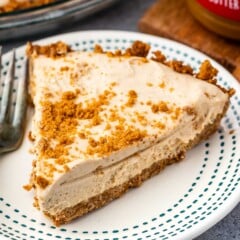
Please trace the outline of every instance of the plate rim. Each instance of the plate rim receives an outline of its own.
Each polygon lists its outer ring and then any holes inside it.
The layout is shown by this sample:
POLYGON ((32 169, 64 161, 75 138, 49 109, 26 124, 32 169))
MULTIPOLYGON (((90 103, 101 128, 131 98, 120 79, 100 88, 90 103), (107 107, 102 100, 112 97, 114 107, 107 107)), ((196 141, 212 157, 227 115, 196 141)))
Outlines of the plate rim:
MULTIPOLYGON (((112 35, 120 35, 126 38, 135 38, 135 39, 139 38, 144 41, 145 39, 149 39, 149 41, 153 41, 169 43, 179 45, 177 46, 182 47, 187 50, 191 50, 194 54, 196 54, 202 58, 207 58, 218 68, 219 72, 221 72, 228 76, 231 84, 240 91, 240 85, 236 78, 221 65, 213 59, 205 54, 184 44, 168 39, 147 34, 136 32, 127 31, 111 30, 89 30, 85 31, 79 31, 61 34, 56 35, 34 41, 36 44, 40 43, 56 41, 62 38, 64 42, 66 39, 71 38, 73 39, 80 35, 89 35, 89 38, 92 39, 94 35, 99 34, 96 36, 107 37, 112 37, 112 35)), ((186 232, 181 235, 181 239, 186 239, 190 237, 192 238, 198 236, 209 229, 224 218, 227 214, 231 212, 234 207, 240 202, 238 199, 240 199, 240 187, 238 192, 235 190, 234 194, 230 197, 232 201, 228 200, 226 205, 220 207, 221 211, 219 210, 213 214, 208 218, 203 222, 205 222, 204 226, 200 226, 203 224, 199 224, 190 229, 186 232), (188 234, 191 233, 191 235, 188 234)), ((26 45, 23 45, 15 49, 17 52, 25 49, 26 45)), ((4 56, 9 54, 9 52, 4 54, 4 56)))

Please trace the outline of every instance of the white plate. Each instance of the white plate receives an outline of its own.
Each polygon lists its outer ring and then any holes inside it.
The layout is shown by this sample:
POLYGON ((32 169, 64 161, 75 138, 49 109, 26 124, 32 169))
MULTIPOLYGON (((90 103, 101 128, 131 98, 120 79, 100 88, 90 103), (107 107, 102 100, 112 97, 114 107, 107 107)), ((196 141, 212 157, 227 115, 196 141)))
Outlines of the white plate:
MULTIPOLYGON (((0 167, 0 239, 22 239, 51 240, 55 239, 74 240, 80 239, 85 240, 89 239, 108 240, 136 239, 149 240, 159 239, 163 240, 172 239, 191 239, 205 231, 222 218, 240 201, 240 150, 239 146, 240 138, 240 90, 238 82, 220 65, 211 60, 214 65, 219 69, 218 80, 225 87, 234 87, 237 91, 231 100, 231 104, 226 116, 222 121, 220 129, 206 141, 189 151, 184 161, 166 168, 163 172, 144 183, 140 188, 134 189, 105 207, 95 211, 69 224, 57 228, 37 210, 32 205, 33 199, 33 193, 24 191, 21 186, 27 183, 31 167, 32 156, 28 153, 29 143, 26 137, 20 149, 14 152, 1 156, 0 167)), ((67 34, 46 39, 40 42, 47 43, 61 40, 71 44, 73 48, 91 50, 95 44, 100 44, 106 49, 126 48, 136 39, 150 43, 153 49, 161 49, 168 57, 182 60, 197 69, 200 62, 208 57, 184 45, 162 38, 136 33, 112 31, 90 31, 67 34)), ((17 49, 17 74, 20 75, 24 52, 24 47, 17 49)), ((5 72, 8 55, 2 58, 5 72)))

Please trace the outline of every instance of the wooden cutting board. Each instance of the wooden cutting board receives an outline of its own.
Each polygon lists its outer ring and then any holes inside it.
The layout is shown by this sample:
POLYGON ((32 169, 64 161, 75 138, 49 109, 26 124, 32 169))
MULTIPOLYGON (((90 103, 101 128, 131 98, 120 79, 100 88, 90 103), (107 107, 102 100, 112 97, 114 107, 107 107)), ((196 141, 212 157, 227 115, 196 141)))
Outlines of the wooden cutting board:
POLYGON ((240 42, 225 39, 209 31, 196 21, 191 15, 186 5, 185 0, 158 0, 144 15, 139 22, 139 29, 143 32, 161 36, 181 42, 205 53, 216 60, 229 70, 238 80, 240 83, 240 42))

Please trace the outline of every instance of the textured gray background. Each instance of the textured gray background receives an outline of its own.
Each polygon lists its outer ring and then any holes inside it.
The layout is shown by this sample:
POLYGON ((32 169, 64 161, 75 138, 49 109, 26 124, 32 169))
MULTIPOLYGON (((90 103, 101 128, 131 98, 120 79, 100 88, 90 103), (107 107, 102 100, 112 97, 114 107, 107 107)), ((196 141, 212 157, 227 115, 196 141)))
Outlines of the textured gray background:
MULTIPOLYGON (((155 0, 122 0, 112 7, 98 13, 85 19, 75 23, 73 26, 69 26, 63 30, 49 33, 42 34, 41 36, 34 36, 31 38, 16 41, 12 41, 3 43, 4 49, 6 51, 13 47, 17 47, 21 45, 26 43, 26 41, 32 41, 38 39, 56 34, 75 31, 84 30, 109 29, 116 30, 138 31, 138 26, 137 28, 138 21, 145 11, 155 0)), ((194 240, 240 240, 240 203, 236 208, 222 220, 220 222, 198 237, 194 240)))

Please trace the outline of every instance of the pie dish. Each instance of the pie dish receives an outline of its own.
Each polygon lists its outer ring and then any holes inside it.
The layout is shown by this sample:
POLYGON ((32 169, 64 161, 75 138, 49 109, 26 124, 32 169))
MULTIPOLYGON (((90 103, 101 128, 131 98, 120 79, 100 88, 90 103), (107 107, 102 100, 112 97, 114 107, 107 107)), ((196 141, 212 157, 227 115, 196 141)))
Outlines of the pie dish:
MULTIPOLYGON (((26 140, 18 151, 7 155, 1 156, 0 169, 1 180, 0 213, 2 217, 0 234, 3 239, 11 237, 18 239, 34 238, 39 239, 112 239, 116 238, 123 239, 129 238, 134 239, 188 239, 193 238, 205 231, 222 218, 238 203, 240 195, 239 190, 239 178, 237 172, 239 168, 239 151, 236 144, 239 140, 239 86, 236 80, 218 64, 211 60, 215 67, 219 69, 218 78, 220 84, 227 88, 233 87, 237 93, 232 97, 229 109, 221 124, 220 129, 212 136, 201 144, 189 151, 184 161, 167 167, 161 174, 147 181, 139 188, 133 190, 107 206, 84 216, 75 221, 60 228, 55 227, 32 206, 32 194, 22 190, 22 185, 26 184, 31 167, 32 156, 28 152, 30 143, 26 140), (12 180, 8 181, 10 172, 12 180)), ((149 42, 153 46, 153 50, 160 49, 170 58, 182 60, 197 69, 206 56, 181 44, 167 40, 142 34, 122 32, 103 32, 93 31, 91 32, 82 32, 59 36, 39 42, 39 44, 47 44, 61 40, 70 44, 73 49, 86 50, 91 51, 95 44, 100 44, 105 49, 113 51, 116 47, 124 50, 135 40, 140 39, 145 42, 149 42)), ((17 66, 21 66, 25 46, 17 50, 17 66)), ((3 59, 4 71, 7 67, 7 62, 10 56, 5 55, 3 59)), ((21 68, 17 68, 17 76, 21 76, 21 68)))
MULTIPOLYGON (((72 24, 76 21, 79 21, 83 18, 108 7, 114 4, 118 0, 33 0, 39 3, 42 1, 47 3, 51 1, 51 3, 45 4, 41 6, 37 6, 21 10, 22 9, 11 11, 14 7, 11 7, 8 12, 0 12, 0 40, 5 41, 11 39, 18 39, 22 37, 26 39, 27 42, 27 36, 33 36, 37 34, 42 33, 51 32, 58 29, 60 30, 72 24)), ((8 0, 1 1, 2 5, 7 3, 8 0)), ((10 0, 15 2, 20 0, 10 0)), ((25 0, 21 0, 23 1, 29 2, 31 1, 25 0)), ((19 7, 17 4, 15 8, 19 7)), ((1 9, 1 3, 0 6, 1 9)))

